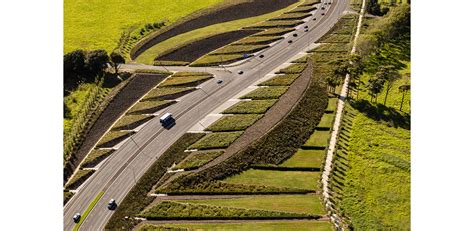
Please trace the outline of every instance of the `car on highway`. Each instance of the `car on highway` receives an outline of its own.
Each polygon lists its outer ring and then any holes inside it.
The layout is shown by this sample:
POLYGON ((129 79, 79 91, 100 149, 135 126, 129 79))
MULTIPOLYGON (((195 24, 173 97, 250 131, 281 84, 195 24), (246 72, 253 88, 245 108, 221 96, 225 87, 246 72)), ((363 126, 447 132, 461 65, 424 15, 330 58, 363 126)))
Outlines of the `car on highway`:
POLYGON ((306 29, 305 28, 304 32, 308 32, 310 30, 306 29))
POLYGON ((292 43, 294 41, 290 40, 289 39, 288 43, 292 43))
POLYGON ((171 113, 165 113, 164 115, 160 117, 160 122, 164 127, 168 126, 174 122, 175 121, 174 118, 173 118, 171 113))
POLYGON ((74 218, 72 218, 75 223, 78 223, 80 221, 81 215, 80 213, 76 213, 73 217, 74 218))
POLYGON ((297 37, 299 35, 295 33, 294 32, 293 37, 297 37))
POLYGON ((325 7, 320 8, 323 10, 325 10, 325 7))
POLYGON ((303 27, 306 29, 309 27, 307 25, 303 27))
POLYGON ((239 70, 238 73, 240 75, 242 75, 244 72, 241 70, 239 70))
POLYGON ((325 15, 324 11, 322 14, 321 12, 321 15, 325 15))
POLYGON ((258 56, 261 58, 264 58, 264 55, 262 54, 258 56))
POLYGON ((220 84, 224 81, 220 79, 218 81, 217 79, 217 84, 220 84))
POLYGON ((117 205, 114 199, 111 199, 108 204, 107 207, 109 210, 113 210, 115 209, 117 205))
POLYGON ((318 18, 313 18, 313 20, 316 20, 318 18))

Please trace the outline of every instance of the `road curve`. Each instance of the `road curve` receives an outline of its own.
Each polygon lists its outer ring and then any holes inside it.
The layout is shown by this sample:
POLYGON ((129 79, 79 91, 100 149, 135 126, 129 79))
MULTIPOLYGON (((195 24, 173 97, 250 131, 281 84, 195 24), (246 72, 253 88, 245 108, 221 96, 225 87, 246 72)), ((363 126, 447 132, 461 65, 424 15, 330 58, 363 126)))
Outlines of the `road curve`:
MULTIPOLYGON (((107 159, 101 165, 97 171, 79 188, 77 192, 64 207, 63 218, 64 230, 72 230, 75 224, 72 220, 72 216, 78 212, 82 214, 101 190, 104 194, 84 220, 79 230, 102 230, 113 213, 106 208, 108 201, 113 197, 119 205, 126 195, 156 159, 160 157, 167 148, 201 119, 242 90, 272 71, 308 47, 308 45, 320 38, 337 22, 349 4, 349 0, 334 0, 331 5, 326 6, 325 16, 321 16, 321 10, 316 10, 315 16, 318 20, 311 20, 297 27, 296 33, 300 36, 295 38, 291 36, 281 40, 261 53, 266 56, 262 59, 256 56, 237 66, 224 68, 194 67, 167 67, 166 69, 176 71, 204 71, 214 74, 216 78, 224 80, 224 84, 217 84, 214 79, 201 85, 201 89, 193 92, 181 98, 179 102, 164 110, 164 112, 171 112, 176 119, 176 125, 169 130, 161 128, 158 116, 151 120, 138 132, 126 142, 107 159), (309 25, 309 32, 303 32, 302 27, 309 25), (241 75, 237 74, 238 69, 245 72, 241 75), (290 45, 287 40, 294 40, 290 45)), ((162 67, 134 64, 122 65, 121 69, 153 69, 166 70, 162 67)), ((330 2, 330 0, 323 0, 323 2, 330 2)))

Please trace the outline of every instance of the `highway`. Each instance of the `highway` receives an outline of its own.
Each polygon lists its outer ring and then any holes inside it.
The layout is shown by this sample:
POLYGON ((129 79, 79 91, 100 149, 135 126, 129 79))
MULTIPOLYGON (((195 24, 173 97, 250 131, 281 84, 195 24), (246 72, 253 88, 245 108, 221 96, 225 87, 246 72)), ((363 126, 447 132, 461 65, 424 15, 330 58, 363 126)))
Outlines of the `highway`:
MULTIPOLYGON (((239 65, 225 68, 185 67, 166 67, 167 70, 178 71, 205 71, 213 74, 217 77, 201 85, 201 89, 193 92, 181 98, 179 102, 165 109, 163 113, 171 112, 176 120, 176 125, 168 130, 164 129, 159 122, 159 115, 148 122, 140 131, 133 135, 133 141, 129 139, 107 159, 101 165, 97 171, 79 188, 77 192, 64 207, 63 218, 64 230, 72 230, 75 225, 72 219, 73 215, 78 212, 82 214, 101 191, 105 193, 83 221, 80 230, 102 230, 114 212, 107 209, 107 203, 113 197, 119 205, 138 180, 146 171, 163 153, 174 142, 200 120, 219 106, 259 79, 270 73, 296 55, 304 50, 312 43, 323 36, 338 20, 349 5, 349 0, 333 0, 331 5, 326 5, 326 15, 322 16, 319 5, 315 14, 316 20, 311 20, 299 26, 297 30, 284 39, 280 40, 269 48, 239 65), (302 32, 305 25, 309 26, 309 32, 302 32), (217 84, 216 79, 223 79, 223 84, 217 84), (240 75, 236 72, 241 70, 245 73, 240 75), (298 33, 298 37, 290 36, 294 33, 298 33), (260 54, 264 54, 264 58, 258 58, 260 54), (287 42, 292 39, 292 43, 287 42)), ((122 69, 153 69, 166 70, 162 67, 134 64, 126 64, 121 66, 122 69)), ((323 2, 330 2, 330 0, 323 0, 323 2)))

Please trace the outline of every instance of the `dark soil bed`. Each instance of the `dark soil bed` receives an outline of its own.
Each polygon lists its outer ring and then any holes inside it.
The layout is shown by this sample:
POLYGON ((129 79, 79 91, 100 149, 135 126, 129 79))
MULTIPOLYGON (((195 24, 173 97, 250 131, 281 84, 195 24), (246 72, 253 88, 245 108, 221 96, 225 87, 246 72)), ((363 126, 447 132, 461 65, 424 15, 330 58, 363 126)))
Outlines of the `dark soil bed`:
POLYGON ((155 36, 152 35, 150 38, 139 43, 133 48, 132 48, 130 56, 133 60, 146 50, 153 46, 174 36, 200 28, 215 24, 261 15, 282 9, 297 2, 297 0, 273 0, 270 4, 268 0, 254 0, 250 2, 244 2, 227 6, 219 10, 209 10, 201 12, 201 16, 180 23, 167 28, 167 30, 155 36))
POLYGON ((257 30, 237 30, 212 36, 204 39, 193 42, 156 58, 155 60, 175 61, 179 61, 192 62, 204 55, 208 53, 221 47, 245 37, 246 37, 261 31, 257 30))
POLYGON ((84 141, 78 151, 72 155, 71 159, 65 167, 63 178, 64 184, 87 154, 94 146, 101 137, 126 110, 150 90, 156 86, 166 77, 165 75, 149 74, 137 74, 114 98, 109 104, 91 128, 87 134, 84 141))

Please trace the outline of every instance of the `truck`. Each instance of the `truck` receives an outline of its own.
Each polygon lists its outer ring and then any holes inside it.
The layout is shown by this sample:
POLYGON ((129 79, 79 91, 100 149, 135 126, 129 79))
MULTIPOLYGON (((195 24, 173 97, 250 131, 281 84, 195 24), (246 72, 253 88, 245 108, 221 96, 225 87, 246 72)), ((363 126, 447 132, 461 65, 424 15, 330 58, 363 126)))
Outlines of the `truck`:
POLYGON ((174 118, 173 118, 171 113, 165 113, 164 115, 160 117, 160 123, 161 123, 163 127, 167 127, 173 124, 174 124, 175 121, 174 118))

